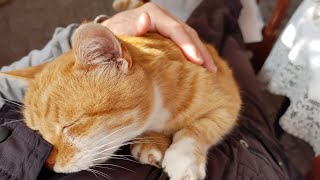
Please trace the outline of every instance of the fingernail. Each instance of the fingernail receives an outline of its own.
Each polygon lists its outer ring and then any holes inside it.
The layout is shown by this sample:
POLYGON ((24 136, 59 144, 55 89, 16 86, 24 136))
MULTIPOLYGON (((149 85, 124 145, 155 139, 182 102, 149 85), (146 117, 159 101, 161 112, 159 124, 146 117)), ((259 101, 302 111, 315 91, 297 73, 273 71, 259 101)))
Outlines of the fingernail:
POLYGON ((193 56, 195 61, 200 64, 200 65, 204 63, 204 60, 200 53, 198 51, 194 51, 194 55, 193 56))
POLYGON ((204 60, 201 55, 199 51, 197 51, 195 47, 191 45, 185 45, 183 48, 183 49, 185 53, 188 57, 188 59, 197 64, 198 64, 202 65, 204 61, 204 60))

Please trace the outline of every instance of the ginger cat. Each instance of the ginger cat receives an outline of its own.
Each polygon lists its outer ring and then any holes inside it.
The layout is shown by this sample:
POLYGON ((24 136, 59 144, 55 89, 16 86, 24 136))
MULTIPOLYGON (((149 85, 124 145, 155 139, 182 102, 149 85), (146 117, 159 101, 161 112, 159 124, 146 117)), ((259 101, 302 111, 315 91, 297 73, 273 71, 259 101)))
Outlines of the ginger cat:
POLYGON ((109 159, 120 146, 135 142, 131 147, 132 155, 141 163, 161 166, 173 180, 191 179, 189 180, 204 179, 206 175, 206 158, 208 149, 223 139, 234 127, 241 107, 241 100, 238 87, 228 66, 218 55, 213 47, 207 46, 214 60, 218 70, 215 74, 209 73, 206 69, 187 61, 180 49, 170 40, 156 34, 148 34, 143 37, 116 37, 104 26, 92 23, 88 23, 80 26, 74 33, 72 42, 73 49, 51 62, 43 65, 13 72, 7 74, 29 78, 29 85, 24 102, 25 108, 23 112, 27 126, 41 134, 44 139, 54 146, 47 163, 57 172, 70 173, 88 169, 109 159))

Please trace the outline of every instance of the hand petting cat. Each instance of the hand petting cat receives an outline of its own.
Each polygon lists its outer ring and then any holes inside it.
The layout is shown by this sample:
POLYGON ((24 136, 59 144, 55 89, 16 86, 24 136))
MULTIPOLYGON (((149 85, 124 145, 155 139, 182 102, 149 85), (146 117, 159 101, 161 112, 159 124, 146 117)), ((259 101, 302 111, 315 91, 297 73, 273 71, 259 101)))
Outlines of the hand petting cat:
POLYGON ((139 36, 143 35, 148 32, 157 32, 164 36, 169 38, 173 40, 182 50, 185 56, 192 62, 201 65, 206 68, 211 72, 216 72, 216 67, 212 60, 210 55, 207 49, 200 39, 196 31, 185 23, 180 21, 166 11, 162 9, 158 6, 152 3, 147 3, 142 6, 135 9, 122 12, 119 13, 109 19, 101 23, 109 28, 114 34, 118 35, 139 36))

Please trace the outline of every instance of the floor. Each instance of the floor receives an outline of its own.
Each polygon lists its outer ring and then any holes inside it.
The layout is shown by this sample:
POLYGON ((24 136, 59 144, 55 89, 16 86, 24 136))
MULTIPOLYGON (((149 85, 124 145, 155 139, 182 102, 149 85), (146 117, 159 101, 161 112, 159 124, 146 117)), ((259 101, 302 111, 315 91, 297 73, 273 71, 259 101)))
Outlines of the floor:
MULTIPOLYGON (((33 49, 41 49, 51 37, 56 27, 66 26, 71 23, 83 21, 85 16, 89 20, 100 14, 107 14, 111 15, 115 13, 111 7, 112 0, 91 0, 89 4, 87 0, 64 0, 46 1, 36 0, 32 1, 28 0, 10 0, 7 4, 0 6, 0 32, 1 36, 0 43, 0 67, 21 58, 33 49)), ((311 148, 304 142, 284 133, 280 140, 286 152, 290 158, 296 165, 299 170, 304 174, 309 168, 309 162, 313 155, 311 148)), ((264 19, 267 21, 271 14, 273 7, 277 1, 275 0, 269 0, 261 1, 260 6, 264 19)), ((285 27, 284 26, 298 5, 300 4, 301 0, 291 0, 291 4, 286 19, 281 27, 285 27)), ((281 97, 270 95, 270 100, 271 98, 276 109, 280 107, 283 97, 281 97)))

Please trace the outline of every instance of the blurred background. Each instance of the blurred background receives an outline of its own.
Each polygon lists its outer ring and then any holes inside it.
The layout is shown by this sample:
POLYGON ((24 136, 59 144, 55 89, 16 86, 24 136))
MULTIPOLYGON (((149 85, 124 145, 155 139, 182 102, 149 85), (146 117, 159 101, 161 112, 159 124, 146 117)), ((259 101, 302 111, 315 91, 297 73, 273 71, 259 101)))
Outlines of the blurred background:
MULTIPOLYGON (((71 23, 78 23, 84 20, 92 20, 96 15, 103 14, 113 15, 115 12, 112 7, 113 0, 56 0, 52 1, 36 0, 7 0, 8 2, 0 6, 0 67, 8 64, 19 59, 24 56, 30 51, 34 49, 41 49, 48 41, 51 37, 56 27, 63 27, 71 23)), ((259 5, 263 16, 266 20, 269 18, 276 2, 276 0, 261 0, 259 5)), ((291 15, 299 4, 301 0, 292 0, 287 15, 287 20, 291 15)), ((285 24, 286 20, 282 23, 285 24)))
POLYGON ((96 16, 100 14, 106 14, 111 15, 115 13, 111 5, 113 0, 51 0, 8 0, 8 2, 0 6, 0 67, 19 59, 25 55, 30 51, 34 49, 41 49, 51 38, 56 27, 63 27, 73 23, 78 23, 84 20, 91 20, 96 16))

